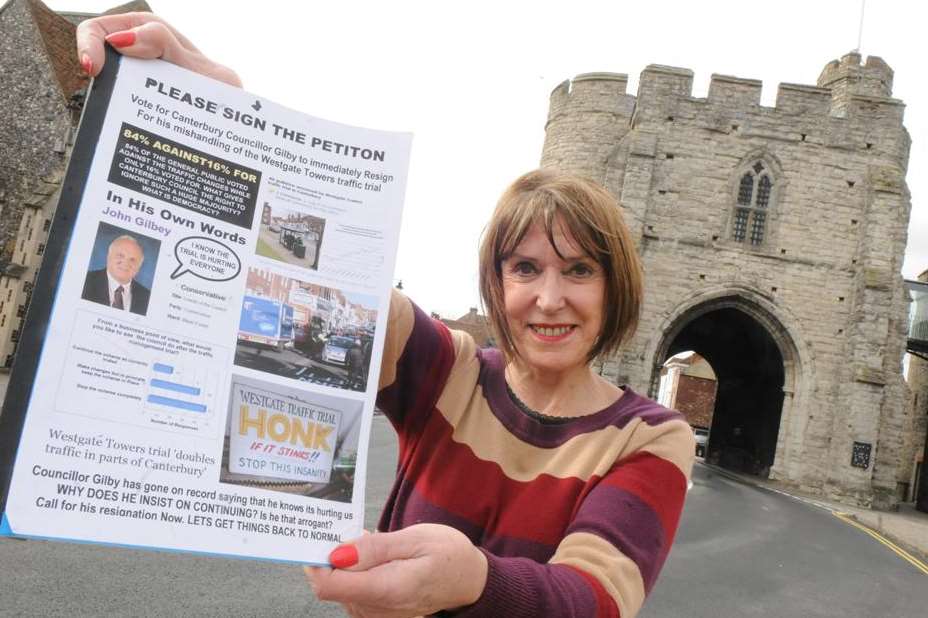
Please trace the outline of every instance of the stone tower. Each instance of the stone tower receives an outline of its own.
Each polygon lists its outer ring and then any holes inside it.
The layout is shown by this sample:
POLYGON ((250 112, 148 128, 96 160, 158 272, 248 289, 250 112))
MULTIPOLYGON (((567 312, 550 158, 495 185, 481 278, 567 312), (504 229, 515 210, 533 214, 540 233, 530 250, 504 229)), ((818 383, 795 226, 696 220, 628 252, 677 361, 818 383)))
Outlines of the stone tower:
MULTIPOLYGON (((21 329, 32 294, 34 282, 44 251, 83 104, 88 79, 80 72, 75 46, 75 25, 94 14, 53 11, 39 0, 0 0, 0 53, 4 59, 0 76, 0 154, 0 400, 5 392, 6 380, 14 358, 21 329)), ((135 0, 109 10, 106 14, 151 10, 145 0, 135 0)))
POLYGON ((912 455, 904 431, 909 395, 900 371, 905 342, 907 298, 900 273, 911 206, 905 180, 910 140, 903 123, 904 104, 891 97, 893 71, 882 59, 852 53, 826 65, 816 86, 780 84, 774 108, 762 106, 760 81, 713 74, 707 98, 692 97, 692 71, 653 64, 642 71, 637 96, 626 93, 626 74, 586 73, 556 87, 551 96, 542 163, 601 181, 619 200, 644 262, 647 298, 638 332, 618 357, 602 363, 603 374, 655 397, 661 366, 671 355, 691 349, 708 360, 719 379, 717 402, 710 435, 709 458, 729 467, 775 478, 807 492, 856 504, 887 508, 896 505, 910 474, 912 455))

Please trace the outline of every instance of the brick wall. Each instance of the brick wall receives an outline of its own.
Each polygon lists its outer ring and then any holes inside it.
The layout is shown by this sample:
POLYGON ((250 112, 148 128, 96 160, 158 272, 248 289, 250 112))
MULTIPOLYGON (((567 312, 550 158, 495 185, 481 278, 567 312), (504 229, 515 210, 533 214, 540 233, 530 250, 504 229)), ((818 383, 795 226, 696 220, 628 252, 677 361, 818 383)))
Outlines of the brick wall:
POLYGON ((681 374, 678 378, 675 403, 675 408, 685 416, 690 425, 696 427, 711 428, 712 414, 714 408, 717 382, 713 380, 681 374))

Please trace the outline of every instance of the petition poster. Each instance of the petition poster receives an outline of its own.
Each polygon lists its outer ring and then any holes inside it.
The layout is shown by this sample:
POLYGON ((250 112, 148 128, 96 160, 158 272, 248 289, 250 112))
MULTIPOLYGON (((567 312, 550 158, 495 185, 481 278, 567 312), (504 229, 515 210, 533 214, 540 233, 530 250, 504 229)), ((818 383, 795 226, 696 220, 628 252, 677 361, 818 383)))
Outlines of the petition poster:
POLYGON ((108 101, 96 86, 87 107, 102 117, 91 136, 82 124, 77 147, 89 152, 81 178, 82 188, 62 262, 52 266, 57 283, 33 374, 15 372, 13 380, 32 381, 23 417, 4 506, 3 529, 6 534, 161 548, 322 564, 334 545, 362 532, 367 444, 384 336, 411 136, 352 127, 298 113, 261 98, 159 61, 124 60, 109 63, 108 101))

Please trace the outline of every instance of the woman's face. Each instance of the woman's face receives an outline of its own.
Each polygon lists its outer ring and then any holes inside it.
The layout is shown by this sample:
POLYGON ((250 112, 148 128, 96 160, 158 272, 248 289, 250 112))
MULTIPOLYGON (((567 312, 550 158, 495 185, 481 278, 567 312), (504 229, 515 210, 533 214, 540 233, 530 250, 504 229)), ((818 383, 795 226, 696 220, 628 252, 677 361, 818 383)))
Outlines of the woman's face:
POLYGON ((502 262, 502 277, 505 307, 509 330, 522 361, 535 370, 551 372, 567 371, 587 364, 587 356, 599 336, 602 327, 605 280, 603 269, 596 261, 584 253, 563 225, 556 224, 553 236, 558 252, 552 246, 542 225, 536 224, 531 228, 510 257, 502 262))

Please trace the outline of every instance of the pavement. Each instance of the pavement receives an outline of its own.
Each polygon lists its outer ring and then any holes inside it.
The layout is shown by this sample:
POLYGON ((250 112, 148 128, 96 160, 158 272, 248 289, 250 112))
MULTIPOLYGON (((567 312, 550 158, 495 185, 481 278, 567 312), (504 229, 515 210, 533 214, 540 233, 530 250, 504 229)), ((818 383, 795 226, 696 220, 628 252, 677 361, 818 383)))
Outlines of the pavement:
POLYGON ((928 562, 928 514, 915 509, 913 503, 901 503, 897 511, 881 511, 851 506, 803 493, 781 482, 738 473, 700 461, 707 467, 720 474, 747 484, 762 487, 794 498, 827 510, 848 523, 860 528, 881 542, 888 541, 892 549, 901 549, 903 554, 911 552, 917 555, 911 557, 923 566, 928 562))

